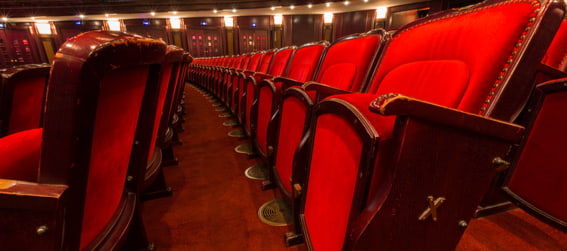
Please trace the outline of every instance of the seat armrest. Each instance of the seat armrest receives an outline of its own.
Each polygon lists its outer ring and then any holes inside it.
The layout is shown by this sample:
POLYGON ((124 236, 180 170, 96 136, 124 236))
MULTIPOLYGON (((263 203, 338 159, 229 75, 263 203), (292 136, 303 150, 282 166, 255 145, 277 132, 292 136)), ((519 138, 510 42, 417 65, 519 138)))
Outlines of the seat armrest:
POLYGON ((346 94, 353 93, 350 91, 346 90, 337 88, 324 84, 312 81, 306 82, 303 88, 307 92, 311 91, 315 91, 316 95, 314 102, 317 103, 326 98, 333 95, 346 94))
POLYGON ((537 70, 541 73, 548 77, 550 79, 558 79, 567 77, 567 72, 564 72, 558 69, 551 67, 547 65, 539 63, 537 70))
POLYGON ((60 206, 60 202, 67 190, 68 186, 64 185, 48 184, 44 184, 14 180, 4 179, 0 179, 0 209, 7 209, 9 208, 22 210, 27 209, 35 210, 39 208, 43 210, 52 210, 57 208, 60 206))
POLYGON ((383 115, 394 115, 409 116, 424 120, 430 121, 439 124, 460 128, 481 134, 498 138, 511 142, 519 142, 523 134, 525 128, 514 124, 454 109, 431 103, 399 94, 385 94, 377 98, 371 103, 369 109, 383 115))
POLYGON ((257 72, 253 74, 254 79, 258 82, 263 79, 273 78, 273 76, 268 74, 257 72))
POLYGON ((280 82, 282 83, 281 88, 283 90, 287 89, 291 87, 297 86, 301 86, 305 83, 299 81, 284 77, 277 77, 272 80, 274 82, 280 82))

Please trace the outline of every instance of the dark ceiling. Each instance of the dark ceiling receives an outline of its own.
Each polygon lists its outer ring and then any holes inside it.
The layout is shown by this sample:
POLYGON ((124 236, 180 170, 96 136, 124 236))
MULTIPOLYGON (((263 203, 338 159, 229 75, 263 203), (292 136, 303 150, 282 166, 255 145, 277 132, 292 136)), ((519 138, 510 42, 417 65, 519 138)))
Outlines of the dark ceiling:
POLYGON ((183 0, 81 0, 8 0, 0 0, 0 16, 15 17, 46 16, 71 16, 81 14, 88 15, 106 13, 145 13, 153 11, 157 12, 178 11, 193 11, 218 9, 218 10, 235 8, 240 9, 258 8, 276 6, 284 6, 293 4, 297 5, 301 5, 310 3, 315 4, 327 2, 334 2, 339 0, 254 0, 217 0, 213 1, 199 0, 195 1, 183 0))

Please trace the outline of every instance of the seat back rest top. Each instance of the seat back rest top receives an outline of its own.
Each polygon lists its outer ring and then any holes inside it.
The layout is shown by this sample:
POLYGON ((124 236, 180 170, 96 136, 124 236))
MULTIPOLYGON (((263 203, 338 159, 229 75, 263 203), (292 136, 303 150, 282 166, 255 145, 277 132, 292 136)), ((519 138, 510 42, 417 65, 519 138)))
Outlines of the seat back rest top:
POLYGON ((273 57, 274 57, 270 64, 269 69, 267 73, 272 76, 279 76, 283 75, 284 72, 293 53, 297 48, 296 46, 290 46, 292 47, 288 47, 282 48, 280 49, 275 52, 273 57))
MULTIPOLYGON (((518 57, 532 57, 541 58, 545 51, 546 46, 523 42, 536 37, 553 35, 537 27, 542 16, 537 15, 540 7, 545 8, 538 1, 524 0, 519 4, 511 4, 515 1, 506 1, 496 4, 491 1, 484 2, 481 7, 460 10, 449 16, 444 12, 434 14, 422 20, 402 28, 395 33, 380 61, 379 66, 368 89, 369 93, 383 94, 393 92, 473 113, 483 114, 510 122, 517 116, 533 87, 534 65, 525 65, 529 60, 513 60, 518 57), (493 102, 501 99, 505 102, 493 102)), ((563 13, 554 13, 554 15, 563 15, 563 13)))
POLYGON ((288 65, 286 70, 284 76, 301 82, 312 80, 315 69, 316 68, 321 57, 322 51, 330 44, 324 40, 319 42, 309 43, 301 46, 294 52, 292 56, 291 61, 288 65))
POLYGON ((316 71, 315 81, 321 83, 345 90, 354 91, 359 92, 365 86, 369 73, 369 69, 373 68, 373 64, 381 47, 381 43, 385 34, 384 30, 379 29, 370 31, 366 33, 356 34, 341 38, 332 43, 323 53, 322 57, 322 61, 319 65, 316 71))

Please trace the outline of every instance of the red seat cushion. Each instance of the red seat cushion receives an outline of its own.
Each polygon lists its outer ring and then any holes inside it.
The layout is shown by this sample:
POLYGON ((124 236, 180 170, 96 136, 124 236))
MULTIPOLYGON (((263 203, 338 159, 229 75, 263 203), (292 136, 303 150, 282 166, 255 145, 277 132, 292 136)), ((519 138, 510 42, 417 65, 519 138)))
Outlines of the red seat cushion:
POLYGON ((42 135, 43 129, 40 128, 36 129, 32 129, 15 133, 0 139, 0 178, 5 179, 12 179, 33 182, 37 182, 38 176, 41 144, 42 140, 42 135))

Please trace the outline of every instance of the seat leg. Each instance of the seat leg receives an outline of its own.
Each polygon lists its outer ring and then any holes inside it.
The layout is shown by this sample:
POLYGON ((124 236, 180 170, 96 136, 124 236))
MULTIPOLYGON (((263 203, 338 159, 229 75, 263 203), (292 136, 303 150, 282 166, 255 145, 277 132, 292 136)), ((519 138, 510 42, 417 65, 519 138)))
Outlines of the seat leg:
POLYGON ((304 243, 304 238, 303 234, 298 234, 294 232, 288 232, 284 235, 284 239, 286 247, 289 247, 299 245, 304 243))
POLYGON ((159 198, 171 196, 173 192, 171 187, 167 186, 164 175, 162 170, 160 168, 158 175, 155 180, 141 196, 141 200, 144 201, 159 198))

